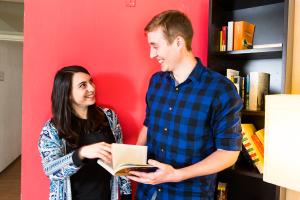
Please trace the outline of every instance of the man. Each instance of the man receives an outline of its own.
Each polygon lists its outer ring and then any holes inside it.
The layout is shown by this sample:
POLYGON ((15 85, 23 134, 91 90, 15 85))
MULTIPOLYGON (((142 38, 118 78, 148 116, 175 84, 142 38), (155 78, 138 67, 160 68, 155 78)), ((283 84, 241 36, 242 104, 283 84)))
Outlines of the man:
POLYGON ((152 76, 147 93, 146 100, 147 105, 144 126, 140 133, 137 144, 148 146, 149 163, 157 167, 156 172, 148 173, 134 171, 129 178, 140 183, 137 189, 136 199, 143 200, 150 200, 157 199, 162 200, 169 199, 173 200, 180 199, 213 199, 216 179, 216 173, 234 164, 241 149, 241 133, 239 112, 242 108, 242 102, 233 84, 225 77, 202 66, 200 60, 193 55, 191 47, 193 32, 190 20, 182 12, 171 10, 161 13, 153 18, 145 28, 150 48, 150 57, 156 59, 161 66, 161 71, 152 76))

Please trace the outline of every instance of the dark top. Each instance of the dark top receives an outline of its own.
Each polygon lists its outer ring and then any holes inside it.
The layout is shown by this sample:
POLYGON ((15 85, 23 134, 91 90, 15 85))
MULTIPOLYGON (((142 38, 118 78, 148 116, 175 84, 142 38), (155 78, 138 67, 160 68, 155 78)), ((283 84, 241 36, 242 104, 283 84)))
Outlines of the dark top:
MULTIPOLYGON (((78 156, 78 149, 74 149, 67 145, 67 152, 72 152, 70 151, 76 150, 73 155, 73 159, 74 163, 78 166, 82 165, 78 172, 71 176, 71 180, 72 200, 110 200, 111 198, 110 182, 111 176, 104 168, 97 164, 97 159, 85 159, 81 161, 78 156)), ((91 133, 86 129, 87 125, 87 120, 81 119, 73 116, 72 121, 72 126, 73 130, 80 134, 79 139, 79 147, 100 142, 113 143, 115 142, 114 136, 109 128, 102 128, 100 127, 98 131, 91 133)))
MULTIPOLYGON (((147 137, 148 157, 173 166, 175 168, 182 168, 196 163, 204 159, 218 149, 222 149, 232 151, 237 151, 241 150, 241 137, 240 117, 239 113, 243 106, 242 102, 237 92, 235 87, 230 80, 223 76, 204 67, 198 59, 197 64, 187 79, 182 83, 177 86, 170 72, 158 72, 152 76, 146 97, 146 117, 144 123, 148 128, 147 137)), ((157 191, 157 199, 168 199, 177 200, 186 199, 213 199, 215 186, 216 174, 213 174, 205 176, 197 177, 176 183, 165 183, 157 185, 138 184, 136 199, 150 199, 154 192, 157 191)))

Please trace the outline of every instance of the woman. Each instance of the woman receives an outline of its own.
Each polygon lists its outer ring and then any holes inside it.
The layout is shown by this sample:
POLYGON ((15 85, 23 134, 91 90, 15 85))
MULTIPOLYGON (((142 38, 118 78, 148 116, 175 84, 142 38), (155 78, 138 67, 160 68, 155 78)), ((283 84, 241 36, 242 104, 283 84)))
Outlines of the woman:
POLYGON ((38 146, 42 159, 42 163, 45 173, 50 179, 50 200, 106 200, 110 199, 114 200, 118 199, 118 188, 120 188, 121 199, 131 199, 131 186, 129 180, 124 177, 113 177, 97 163, 97 159, 102 159, 104 162, 111 163, 111 143, 122 143, 122 135, 120 126, 117 118, 114 112, 110 109, 97 107, 95 103, 95 86, 89 72, 84 68, 80 66, 69 66, 63 68, 56 73, 52 93, 52 117, 44 126, 41 133, 38 146))

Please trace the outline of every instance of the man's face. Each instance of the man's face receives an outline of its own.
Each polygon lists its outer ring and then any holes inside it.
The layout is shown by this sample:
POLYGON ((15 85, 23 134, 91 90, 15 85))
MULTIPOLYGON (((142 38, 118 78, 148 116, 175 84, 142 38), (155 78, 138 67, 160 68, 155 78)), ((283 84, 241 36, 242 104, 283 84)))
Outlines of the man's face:
POLYGON ((176 38, 170 45, 168 42, 165 38, 161 28, 158 28, 153 31, 147 33, 148 42, 150 46, 150 58, 156 59, 161 66, 161 71, 173 71, 175 68, 178 61, 180 49, 176 43, 176 38))

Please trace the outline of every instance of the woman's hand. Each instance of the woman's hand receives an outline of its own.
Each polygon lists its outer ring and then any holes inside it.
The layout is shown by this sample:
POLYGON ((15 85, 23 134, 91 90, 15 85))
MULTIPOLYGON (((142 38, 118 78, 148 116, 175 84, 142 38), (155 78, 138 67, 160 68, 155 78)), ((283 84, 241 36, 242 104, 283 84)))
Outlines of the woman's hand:
POLYGON ((107 163, 111 163, 111 144, 108 144, 104 142, 101 142, 90 145, 87 145, 80 148, 78 152, 79 157, 81 160, 85 158, 92 159, 100 158, 101 159, 105 162, 107 163))

